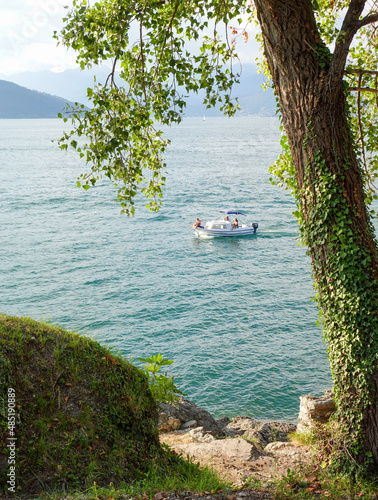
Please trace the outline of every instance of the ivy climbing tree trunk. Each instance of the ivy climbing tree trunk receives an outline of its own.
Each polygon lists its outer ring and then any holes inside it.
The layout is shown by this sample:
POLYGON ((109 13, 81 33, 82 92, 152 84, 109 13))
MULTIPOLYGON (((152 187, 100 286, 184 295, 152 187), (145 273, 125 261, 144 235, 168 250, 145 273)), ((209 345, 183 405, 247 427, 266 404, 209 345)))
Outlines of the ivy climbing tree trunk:
POLYGON ((265 54, 279 101, 285 130, 289 141, 296 178, 297 201, 301 212, 300 221, 302 237, 312 261, 313 274, 318 292, 318 302, 322 312, 323 325, 335 387, 336 419, 340 425, 339 456, 340 464, 363 466, 378 475, 378 270, 377 247, 370 218, 365 202, 362 172, 356 157, 349 127, 343 83, 343 74, 349 47, 355 33, 361 25, 361 15, 365 2, 360 0, 351 1, 342 28, 343 33, 332 56, 319 37, 310 0, 254 0, 262 32, 265 54))

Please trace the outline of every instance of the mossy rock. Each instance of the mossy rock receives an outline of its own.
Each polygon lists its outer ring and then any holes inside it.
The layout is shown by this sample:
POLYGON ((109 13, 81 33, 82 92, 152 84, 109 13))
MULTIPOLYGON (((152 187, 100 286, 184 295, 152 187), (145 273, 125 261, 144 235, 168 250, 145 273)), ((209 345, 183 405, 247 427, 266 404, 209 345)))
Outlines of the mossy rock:
MULTIPOLYGON (((75 488, 79 489, 92 486, 95 481, 98 485, 106 485, 137 481, 162 457, 163 452, 160 448, 157 429, 157 409, 143 371, 89 338, 25 318, 19 318, 0 315, 0 433, 3 444, 11 441, 7 425, 7 392, 9 387, 14 388, 16 400, 16 482, 19 494, 75 488)), ((0 485, 5 485, 7 480, 9 449, 3 446, 0 456, 0 485)))

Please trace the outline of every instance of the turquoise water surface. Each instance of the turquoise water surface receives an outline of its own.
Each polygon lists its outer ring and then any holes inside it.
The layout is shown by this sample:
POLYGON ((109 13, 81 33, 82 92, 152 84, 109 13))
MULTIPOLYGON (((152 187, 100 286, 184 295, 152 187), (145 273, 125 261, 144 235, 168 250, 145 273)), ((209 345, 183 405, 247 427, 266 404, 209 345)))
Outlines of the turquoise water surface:
POLYGON ((294 209, 293 199, 286 191, 270 185, 268 168, 280 152, 278 124, 276 118, 186 118, 182 124, 166 130, 172 142, 167 159, 167 181, 164 207, 158 215, 145 210, 143 200, 138 201, 137 214, 132 220, 120 215, 114 188, 105 180, 89 192, 76 188, 76 178, 85 168, 74 152, 63 153, 52 140, 61 137, 61 120, 0 120, 1 187, 0 206, 1 212, 0 311, 9 314, 44 319, 91 336, 134 359, 160 352, 175 362, 172 368, 179 386, 190 398, 216 415, 247 415, 264 420, 296 420, 300 395, 310 392, 317 394, 332 385, 322 332, 316 327, 317 311, 311 300, 313 292, 309 257, 298 244, 297 224, 291 214, 294 209), (202 240, 194 238, 190 226, 197 216, 205 221, 216 216, 219 209, 228 207, 246 210, 249 220, 259 222, 258 235, 245 238, 202 240))

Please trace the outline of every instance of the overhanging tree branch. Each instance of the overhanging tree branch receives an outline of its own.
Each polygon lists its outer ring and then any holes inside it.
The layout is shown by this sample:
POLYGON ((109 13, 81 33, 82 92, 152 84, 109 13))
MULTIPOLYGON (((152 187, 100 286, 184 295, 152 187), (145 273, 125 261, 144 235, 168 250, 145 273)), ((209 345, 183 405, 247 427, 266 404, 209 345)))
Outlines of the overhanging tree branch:
POLYGON ((346 14, 339 34, 336 40, 335 48, 329 73, 329 87, 331 91, 337 99, 338 90, 341 88, 342 77, 349 52, 349 49, 355 34, 361 26, 360 26, 358 21, 366 4, 366 0, 351 0, 349 7, 346 14))
POLYGON ((373 13, 375 14, 371 14, 362 19, 358 24, 358 28, 356 29, 360 29, 362 27, 367 25, 378 21, 378 13, 373 13))

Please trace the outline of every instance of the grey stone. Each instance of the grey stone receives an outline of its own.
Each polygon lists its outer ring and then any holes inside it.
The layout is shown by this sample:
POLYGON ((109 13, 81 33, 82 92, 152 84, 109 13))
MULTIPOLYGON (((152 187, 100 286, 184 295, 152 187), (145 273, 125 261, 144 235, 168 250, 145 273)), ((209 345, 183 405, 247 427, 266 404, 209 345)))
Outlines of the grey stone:
POLYGON ((196 420, 191 420, 187 422, 185 422, 182 426, 181 424, 180 430, 185 430, 190 428, 194 428, 198 426, 198 424, 196 420))
POLYGON ((217 424, 222 428, 226 427, 230 421, 231 421, 229 417, 221 417, 223 418, 216 419, 217 424))
POLYGON ((205 433, 203 427, 197 427, 197 428, 190 430, 189 433, 193 440, 197 442, 211 442, 215 440, 215 439, 211 434, 207 433, 205 433))
POLYGON ((168 414, 164 412, 159 412, 159 419, 158 428, 159 432, 169 432, 174 431, 179 429, 181 425, 181 421, 179 419, 172 417, 168 414))
POLYGON ((180 397, 176 405, 174 405, 167 403, 159 403, 159 432, 168 432, 171 430, 175 430, 179 428, 187 422, 195 420, 198 426, 202 426, 205 432, 209 433, 215 436, 217 435, 222 436, 223 434, 222 428, 217 423, 215 419, 211 416, 209 412, 184 398, 180 397), (175 428, 169 428, 168 424, 170 421, 177 425, 177 421, 180 422, 179 426, 175 428))
POLYGON ((287 423, 277 422, 272 422, 266 423, 258 421, 249 417, 235 417, 226 427, 224 430, 225 434, 231 437, 242 436, 249 439, 254 440, 261 444, 264 447, 271 442, 280 441, 287 441, 289 433, 296 430, 296 425, 287 423))
POLYGON ((224 429, 225 434, 230 437, 234 437, 243 436, 247 432, 255 431, 261 423, 249 417, 238 416, 233 418, 230 422, 224 429))
POLYGON ((300 397, 300 408, 298 418, 298 431, 305 432, 310 429, 316 423, 323 424, 327 422, 335 410, 335 406, 333 398, 333 393, 332 389, 328 389, 323 395, 318 397, 310 394, 300 397))

